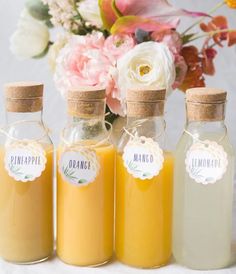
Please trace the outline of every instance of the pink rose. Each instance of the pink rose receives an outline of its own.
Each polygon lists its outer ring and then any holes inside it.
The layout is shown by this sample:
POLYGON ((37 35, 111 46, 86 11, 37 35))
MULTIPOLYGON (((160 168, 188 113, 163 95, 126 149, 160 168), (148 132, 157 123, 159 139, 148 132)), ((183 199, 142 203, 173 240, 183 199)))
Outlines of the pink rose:
POLYGON ((107 104, 112 112, 119 115, 124 116, 125 116, 124 110, 124 106, 122 105, 121 94, 120 89, 118 85, 118 72, 116 68, 115 67, 110 70, 109 81, 106 90, 106 94, 107 104))
POLYGON ((58 57, 56 61, 56 69, 54 77, 55 82, 57 87, 64 96, 69 89, 81 88, 79 87, 87 88, 91 87, 104 88, 107 86, 109 78, 109 71, 111 66, 111 62, 108 57, 104 53, 103 48, 105 39, 101 33, 96 32, 92 34, 85 36, 74 36, 70 39, 68 43, 60 52, 58 57))
POLYGON ((116 64, 117 59, 118 59, 134 47, 136 43, 132 35, 125 34, 122 34, 118 35, 112 35, 108 37, 105 41, 104 46, 104 51, 106 55, 110 58, 112 62, 116 64))
POLYGON ((118 35, 112 35, 108 37, 105 41, 104 46, 104 52, 106 55, 111 61, 113 65, 109 72, 109 79, 106 90, 107 102, 108 105, 112 112, 118 114, 122 116, 124 116, 124 106, 122 105, 122 101, 120 97, 121 91, 120 93, 120 89, 118 85, 118 72, 116 68, 117 60, 133 48, 134 48, 135 44, 136 44, 134 39, 132 35, 125 34, 122 34, 118 35))
POLYGON ((188 67, 182 55, 176 55, 175 58, 176 75, 176 78, 174 83, 172 87, 175 89, 179 87, 183 82, 185 78, 188 68, 188 67))
POLYGON ((157 42, 162 42, 166 44, 174 55, 179 54, 182 48, 182 41, 181 37, 179 33, 173 30, 166 30, 168 31, 157 32, 153 32, 152 35, 152 39, 157 42))

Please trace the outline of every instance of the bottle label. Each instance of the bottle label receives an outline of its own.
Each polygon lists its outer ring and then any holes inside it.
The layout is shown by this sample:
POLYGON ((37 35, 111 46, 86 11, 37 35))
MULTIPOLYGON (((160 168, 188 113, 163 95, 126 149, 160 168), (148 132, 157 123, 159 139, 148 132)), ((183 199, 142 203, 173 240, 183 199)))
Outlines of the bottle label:
POLYGON ((163 152, 158 143, 149 138, 143 137, 136 137, 128 142, 124 150, 123 157, 124 165, 129 173, 134 177, 144 180, 147 179, 151 179, 159 174, 163 166, 164 159, 163 152))
POLYGON ((45 169, 47 160, 45 151, 41 144, 36 142, 28 141, 18 141, 6 146, 5 157, 4 161, 5 163, 5 168, 10 176, 16 180, 22 182, 33 182, 36 178, 40 177, 42 173, 45 169))
POLYGON ((191 178, 197 182, 204 185, 211 184, 215 183, 222 178, 225 173, 227 169, 228 163, 228 159, 227 154, 222 146, 212 141, 206 140, 202 142, 197 142, 192 145, 186 154, 186 158, 185 162, 186 166, 186 170, 191 178))
POLYGON ((63 152, 59 161, 59 170, 64 180, 74 185, 81 186, 87 185, 93 182, 96 178, 100 170, 100 166, 98 158, 95 151, 91 149, 85 148, 80 148, 76 149, 74 147, 70 149, 63 152))

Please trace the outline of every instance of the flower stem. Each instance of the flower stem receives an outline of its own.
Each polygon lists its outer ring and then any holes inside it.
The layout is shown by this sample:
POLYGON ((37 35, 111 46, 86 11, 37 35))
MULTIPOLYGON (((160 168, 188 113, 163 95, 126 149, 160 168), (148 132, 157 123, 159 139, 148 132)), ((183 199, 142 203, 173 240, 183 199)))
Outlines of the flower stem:
POLYGON ((213 48, 218 45, 216 44, 218 43, 213 43, 213 44, 209 46, 209 48, 213 48))
POLYGON ((214 8, 210 10, 209 14, 212 14, 224 5, 225 5, 225 1, 218 3, 214 8))
MULTIPOLYGON (((202 17, 194 23, 183 32, 181 36, 183 36, 189 31, 193 28, 198 25, 202 22, 204 21, 205 17, 202 17)), ((210 10, 209 15, 213 14, 213 13, 224 5, 225 5, 225 1, 218 3, 215 7, 210 10)))
POLYGON ((221 29, 223 30, 219 30, 208 32, 198 35, 193 36, 188 42, 191 42, 196 40, 202 38, 209 36, 213 36, 217 34, 223 33, 227 33, 234 32, 236 31, 236 29, 221 29))

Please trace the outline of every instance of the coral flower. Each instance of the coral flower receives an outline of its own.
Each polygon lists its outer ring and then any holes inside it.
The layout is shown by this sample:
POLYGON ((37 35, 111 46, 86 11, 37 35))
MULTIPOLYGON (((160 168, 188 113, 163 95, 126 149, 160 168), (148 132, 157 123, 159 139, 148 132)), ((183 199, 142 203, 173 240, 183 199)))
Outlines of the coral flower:
POLYGON ((173 30, 168 30, 164 31, 158 32, 153 32, 151 36, 152 39, 157 42, 162 42, 168 46, 171 51, 174 55, 179 54, 182 48, 182 41, 181 37, 179 33, 173 30))
POLYGON ((236 9, 236 0, 225 0, 225 2, 228 6, 229 8, 236 9))
MULTIPOLYGON (((222 16, 215 16, 208 24, 202 23, 200 24, 200 28, 205 32, 219 31, 226 30, 228 27, 228 25, 226 17, 222 16)), ((225 32, 218 33, 213 35, 213 38, 214 42, 220 46, 222 46, 222 43, 220 42, 227 40, 227 31, 225 32)))
POLYGON ((182 84, 179 88, 181 90, 185 92, 188 88, 199 87, 204 87, 205 85, 205 81, 203 76, 203 72, 201 59, 199 55, 198 49, 194 46, 187 46, 182 49, 181 53, 184 58, 186 63, 188 67, 187 73, 183 83, 182 84))
POLYGON ((223 16, 215 16, 208 24, 202 23, 200 24, 200 28, 205 32, 219 31, 219 33, 215 33, 213 36, 213 39, 216 44, 222 47, 223 46, 222 43, 224 41, 228 41, 228 46, 231 46, 236 44, 236 31, 228 31, 228 25, 227 18, 223 16), (225 33, 224 31, 225 29, 225 33))
POLYGON ((206 48, 205 50, 204 48, 202 54, 203 52, 202 65, 203 73, 207 75, 214 75, 215 73, 214 58, 216 57, 217 53, 217 51, 213 48, 206 48))

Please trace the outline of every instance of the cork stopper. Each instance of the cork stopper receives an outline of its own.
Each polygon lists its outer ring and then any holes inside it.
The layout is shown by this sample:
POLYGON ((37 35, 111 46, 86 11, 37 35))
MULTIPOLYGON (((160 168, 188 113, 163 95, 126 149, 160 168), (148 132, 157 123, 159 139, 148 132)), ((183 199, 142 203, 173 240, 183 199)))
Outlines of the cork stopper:
POLYGON ((186 98, 187 116, 189 121, 220 121, 225 119, 225 104, 227 97, 227 92, 223 90, 219 89, 211 88, 193 88, 186 91, 186 98))
POLYGON ((100 90, 90 88, 90 90, 72 90, 68 92, 67 100, 68 104, 68 113, 73 116, 92 116, 90 115, 96 116, 103 115, 105 111, 105 98, 106 94, 104 89, 100 90))
POLYGON ((126 96, 127 104, 127 116, 130 117, 138 117, 136 118, 142 117, 163 116, 164 112, 165 100, 166 94, 166 90, 129 90, 127 93, 127 98, 126 96))
POLYGON ((9 83, 4 86, 6 102, 6 110, 9 112, 24 112, 22 113, 31 112, 37 112, 42 110, 43 108, 43 85, 42 83, 30 82, 16 82, 14 83, 9 83))

